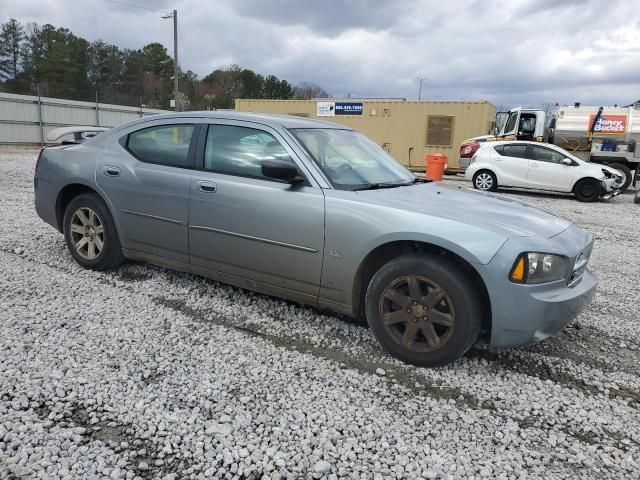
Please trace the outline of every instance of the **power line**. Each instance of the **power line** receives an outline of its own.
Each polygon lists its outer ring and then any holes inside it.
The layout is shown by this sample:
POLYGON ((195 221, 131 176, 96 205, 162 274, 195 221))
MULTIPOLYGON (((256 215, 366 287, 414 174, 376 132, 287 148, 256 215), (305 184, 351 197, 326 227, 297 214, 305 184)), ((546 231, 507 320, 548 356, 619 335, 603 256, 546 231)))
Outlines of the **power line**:
POLYGON ((131 7, 145 10, 153 12, 158 12, 161 10, 154 9, 139 5, 129 3, 121 1, 115 0, 106 0, 106 1, 111 3, 118 4, 131 7))

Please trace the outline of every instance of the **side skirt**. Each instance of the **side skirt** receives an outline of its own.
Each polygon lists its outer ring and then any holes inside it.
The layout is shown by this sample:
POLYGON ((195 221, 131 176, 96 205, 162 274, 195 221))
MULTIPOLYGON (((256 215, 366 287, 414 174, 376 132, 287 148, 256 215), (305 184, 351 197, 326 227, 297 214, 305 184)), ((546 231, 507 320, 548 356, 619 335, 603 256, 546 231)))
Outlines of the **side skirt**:
POLYGON ((202 276, 226 284, 268 295, 285 299, 314 307, 325 308, 349 316, 353 315, 351 306, 345 305, 325 299, 320 299, 316 296, 300 292, 226 273, 184 263, 132 249, 122 249, 123 254, 128 260, 147 262, 151 264, 178 271, 202 276))

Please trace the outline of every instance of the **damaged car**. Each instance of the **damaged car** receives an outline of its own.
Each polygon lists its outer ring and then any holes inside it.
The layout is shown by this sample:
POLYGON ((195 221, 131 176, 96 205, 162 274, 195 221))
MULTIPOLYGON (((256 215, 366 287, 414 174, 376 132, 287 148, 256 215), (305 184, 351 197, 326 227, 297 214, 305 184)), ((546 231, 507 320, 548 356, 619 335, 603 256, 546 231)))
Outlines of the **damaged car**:
POLYGON ((554 145, 522 141, 499 141, 471 144, 467 148, 476 150, 471 156, 470 163, 465 172, 466 178, 472 181, 475 189, 485 191, 494 191, 500 187, 538 190, 563 193, 573 193, 578 200, 584 202, 592 202, 602 199, 609 199, 619 194, 625 178, 623 173, 610 167, 584 161, 561 148, 554 145))
POLYGON ((431 367, 449 363, 464 354, 474 343, 482 341, 496 347, 524 345, 552 336, 579 314, 592 298, 597 282, 587 267, 593 245, 593 235, 570 221, 513 199, 444 185, 418 178, 365 136, 345 126, 300 117, 216 111, 156 115, 124 124, 79 143, 45 148, 35 164, 35 209, 42 219, 63 234, 71 257, 84 268, 98 270, 115 269, 126 260, 143 261, 354 317, 365 317, 379 343, 390 353, 405 362, 431 367))

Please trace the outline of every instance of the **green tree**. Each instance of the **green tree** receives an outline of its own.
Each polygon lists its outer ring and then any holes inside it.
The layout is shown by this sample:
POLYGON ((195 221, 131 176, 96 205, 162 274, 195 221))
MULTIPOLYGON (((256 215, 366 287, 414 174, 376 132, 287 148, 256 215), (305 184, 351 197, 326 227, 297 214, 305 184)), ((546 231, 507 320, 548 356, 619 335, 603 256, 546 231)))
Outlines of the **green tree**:
POLYGON ((11 18, 9 21, 0 25, 0 76, 6 80, 16 81, 19 73, 21 60, 21 47, 22 43, 25 38, 24 26, 15 19, 11 18))
POLYGON ((96 91, 101 102, 115 103, 119 103, 119 95, 123 85, 124 72, 125 68, 125 60, 124 53, 115 46, 106 43, 103 41, 99 40, 91 43, 88 48, 87 71, 87 76, 92 89, 96 91))
POLYGON ((285 80, 279 80, 275 75, 271 75, 265 78, 264 98, 271 99, 288 99, 292 98, 294 92, 291 84, 285 80))
POLYGON ((243 69, 239 74, 241 85, 242 85, 240 94, 238 98, 252 98, 256 99, 263 98, 265 81, 263 76, 254 72, 249 69, 243 69))

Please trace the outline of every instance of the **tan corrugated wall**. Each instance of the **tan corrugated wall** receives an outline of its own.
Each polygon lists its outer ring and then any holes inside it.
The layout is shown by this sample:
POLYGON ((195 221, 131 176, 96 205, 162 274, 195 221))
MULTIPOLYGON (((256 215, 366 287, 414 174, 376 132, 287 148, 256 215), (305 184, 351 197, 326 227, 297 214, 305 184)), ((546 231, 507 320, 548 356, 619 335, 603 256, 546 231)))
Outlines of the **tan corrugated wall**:
MULTIPOLYGON (((416 168, 424 168, 424 156, 428 153, 441 153, 448 156, 450 168, 458 168, 459 145, 465 140, 475 136, 491 133, 492 124, 495 120, 495 106, 488 102, 458 102, 454 101, 432 102, 400 101, 363 101, 363 115, 339 115, 332 117, 316 117, 316 100, 267 100, 237 99, 235 106, 237 111, 285 114, 302 114, 309 117, 346 125, 366 135, 381 146, 389 143, 391 155, 402 164, 416 168), (439 146, 435 147, 426 145, 427 120, 429 115, 445 115, 454 117, 452 143, 450 147, 439 146)), ((341 99, 336 101, 360 102, 359 99, 341 99)))

